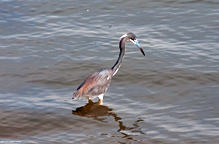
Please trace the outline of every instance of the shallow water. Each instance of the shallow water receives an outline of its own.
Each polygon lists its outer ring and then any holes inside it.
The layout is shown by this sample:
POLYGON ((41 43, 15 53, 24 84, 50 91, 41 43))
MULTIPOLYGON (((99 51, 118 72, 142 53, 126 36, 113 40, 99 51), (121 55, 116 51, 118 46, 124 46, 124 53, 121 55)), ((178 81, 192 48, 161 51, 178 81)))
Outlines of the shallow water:
POLYGON ((81 1, 27 1, 2 0, 0 4, 0 115, 0 143, 8 143, 129 143, 219 143, 219 97, 219 2, 215 0, 198 0, 176 1, 172 0, 156 1, 102 1, 95 0, 91 2, 81 1), (136 34, 139 42, 146 53, 145 58, 134 45, 127 41, 125 58, 119 71, 113 78, 111 85, 104 97, 104 105, 98 105, 96 98, 93 103, 88 103, 86 99, 72 100, 72 94, 86 77, 104 67, 112 67, 117 60, 119 51, 118 46, 119 40, 122 35, 130 31, 136 34))

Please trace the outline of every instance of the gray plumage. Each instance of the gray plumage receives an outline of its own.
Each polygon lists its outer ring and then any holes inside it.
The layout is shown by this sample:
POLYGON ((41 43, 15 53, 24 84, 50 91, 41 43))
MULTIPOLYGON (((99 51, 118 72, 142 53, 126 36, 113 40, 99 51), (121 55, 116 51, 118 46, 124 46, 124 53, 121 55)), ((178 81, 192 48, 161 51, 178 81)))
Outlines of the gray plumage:
POLYGON ((77 91, 73 94, 73 98, 81 97, 83 96, 87 96, 92 99, 100 95, 105 93, 107 90, 110 84, 112 77, 112 69, 106 68, 105 68, 91 75, 87 78, 85 80, 77 89, 77 91))

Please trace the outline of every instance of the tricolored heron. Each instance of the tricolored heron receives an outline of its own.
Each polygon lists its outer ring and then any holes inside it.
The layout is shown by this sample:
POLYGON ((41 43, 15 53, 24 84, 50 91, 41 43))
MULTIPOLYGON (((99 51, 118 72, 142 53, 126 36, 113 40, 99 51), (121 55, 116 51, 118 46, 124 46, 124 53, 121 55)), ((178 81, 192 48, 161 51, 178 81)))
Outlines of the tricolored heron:
POLYGON ((102 104, 104 94, 107 90, 110 84, 112 77, 116 74, 119 69, 121 65, 121 63, 124 57, 126 47, 125 46, 126 41, 130 41, 136 45, 140 50, 145 57, 145 54, 143 50, 140 46, 140 44, 139 44, 135 34, 131 33, 127 33, 122 36, 119 45, 120 51, 118 59, 112 68, 106 68, 102 69, 99 71, 94 73, 87 78, 85 80, 77 89, 77 90, 73 95, 73 99, 80 97, 88 97, 89 99, 89 100, 94 98, 99 97, 99 102, 100 100, 102 104))

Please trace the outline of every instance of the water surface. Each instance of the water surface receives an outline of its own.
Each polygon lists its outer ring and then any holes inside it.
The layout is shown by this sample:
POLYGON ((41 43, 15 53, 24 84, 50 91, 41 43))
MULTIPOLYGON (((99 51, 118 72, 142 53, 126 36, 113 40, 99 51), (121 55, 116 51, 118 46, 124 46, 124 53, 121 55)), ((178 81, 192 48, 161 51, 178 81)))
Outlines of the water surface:
POLYGON ((5 143, 9 141, 16 143, 140 143, 219 143, 219 98, 219 40, 219 3, 215 0, 198 0, 176 1, 172 0, 156 1, 145 1, 141 0, 131 1, 101 1, 95 0, 91 2, 81 1, 34 1, 28 0, 24 1, 4 0, 0 2, 0 117, 0 142, 5 143), (145 58, 141 53, 132 43, 128 42, 125 58, 119 71, 113 78, 111 85, 104 97, 104 104, 99 106, 96 99, 90 104, 86 99, 72 100, 72 94, 86 77, 94 72, 106 67, 112 67, 117 60, 119 51, 118 44, 121 36, 129 31, 136 34, 146 54, 145 58))

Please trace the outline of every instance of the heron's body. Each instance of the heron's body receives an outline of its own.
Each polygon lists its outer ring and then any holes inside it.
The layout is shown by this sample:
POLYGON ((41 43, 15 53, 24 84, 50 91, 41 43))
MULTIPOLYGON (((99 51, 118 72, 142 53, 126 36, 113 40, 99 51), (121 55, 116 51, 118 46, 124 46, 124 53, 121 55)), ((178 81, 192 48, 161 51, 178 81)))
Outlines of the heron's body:
POLYGON ((111 80, 112 70, 110 69, 104 68, 106 69, 101 69, 100 71, 96 72, 91 75, 86 79, 85 80, 77 89, 77 90, 73 95, 74 98, 79 97, 86 96, 92 99, 98 96, 101 96, 99 97, 101 100, 101 97, 107 90, 110 84, 111 80))
POLYGON ((112 78, 117 72, 121 65, 121 63, 124 57, 125 51, 125 44, 128 40, 132 42, 138 46, 143 54, 144 55, 145 55, 137 40, 135 35, 132 33, 128 33, 124 35, 121 38, 119 45, 120 50, 119 57, 117 61, 112 68, 106 68, 99 70, 101 71, 96 72, 91 75, 78 87, 76 92, 73 95, 73 99, 79 97, 89 97, 87 98, 92 99, 98 97, 99 97, 100 100, 103 100, 103 96, 104 94, 107 90, 110 84, 112 78))

